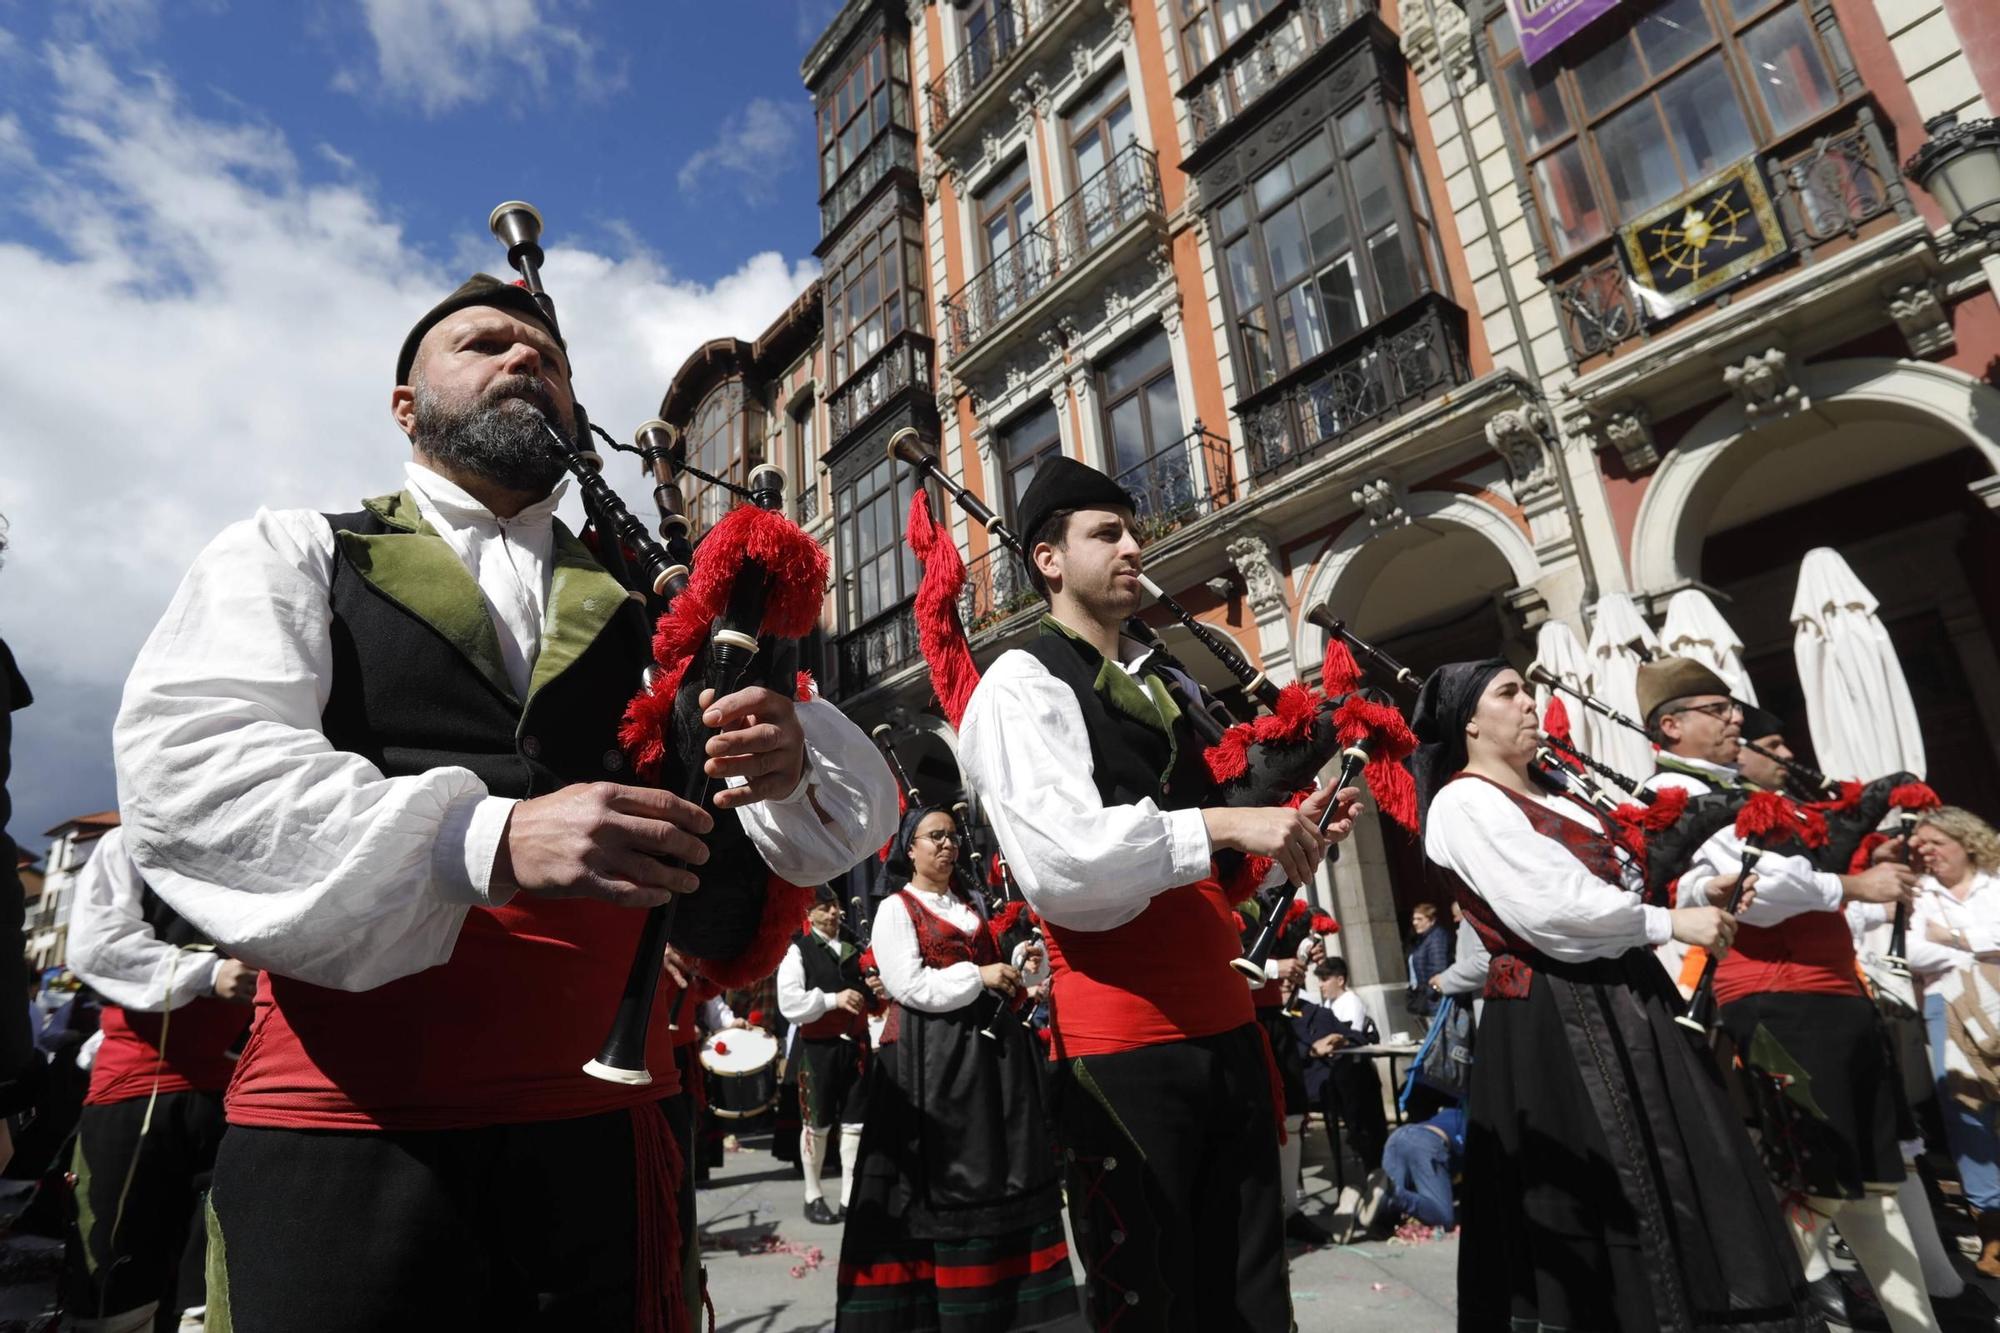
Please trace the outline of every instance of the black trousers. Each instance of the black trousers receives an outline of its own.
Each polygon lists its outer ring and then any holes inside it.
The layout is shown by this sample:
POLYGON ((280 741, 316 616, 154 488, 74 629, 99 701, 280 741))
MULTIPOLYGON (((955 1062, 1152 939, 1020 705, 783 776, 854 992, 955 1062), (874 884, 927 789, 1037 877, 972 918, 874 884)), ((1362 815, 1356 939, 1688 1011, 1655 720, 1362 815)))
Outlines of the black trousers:
POLYGON ((1336 1057, 1329 1059, 1330 1070, 1322 1088, 1319 1109, 1328 1123, 1329 1143, 1337 1148, 1332 1137, 1331 1120, 1337 1114, 1345 1126, 1348 1142, 1367 1172, 1380 1167, 1388 1132, 1380 1077, 1372 1059, 1358 1056, 1336 1057))
POLYGON ((1068 1203, 1094 1327, 1129 1333, 1281 1333, 1293 1327, 1284 1248, 1277 1131, 1262 1037, 1254 1023, 1223 1034, 1116 1053, 1072 1058, 1057 1065, 1054 1082, 1057 1137, 1068 1167, 1068 1203))
MULTIPOLYGON (((634 1326, 640 1234, 633 1117, 664 1114, 656 1103, 639 1108, 553 1122, 439 1131, 333 1131, 231 1127, 218 1156, 210 1201, 209 1318, 239 1333, 349 1333, 375 1329, 629 1330, 634 1326)), ((681 1255, 648 1257, 679 1265, 694 1242, 691 1200, 682 1171, 681 1255)))
POLYGON ((200 1207, 226 1126, 220 1093, 185 1091, 160 1095, 153 1107, 151 1127, 141 1136, 149 1101, 145 1098, 82 1108, 74 1160, 79 1230, 65 1254, 64 1305, 70 1316, 97 1319, 159 1302, 158 1327, 176 1328, 181 1308, 203 1304, 200 1207))

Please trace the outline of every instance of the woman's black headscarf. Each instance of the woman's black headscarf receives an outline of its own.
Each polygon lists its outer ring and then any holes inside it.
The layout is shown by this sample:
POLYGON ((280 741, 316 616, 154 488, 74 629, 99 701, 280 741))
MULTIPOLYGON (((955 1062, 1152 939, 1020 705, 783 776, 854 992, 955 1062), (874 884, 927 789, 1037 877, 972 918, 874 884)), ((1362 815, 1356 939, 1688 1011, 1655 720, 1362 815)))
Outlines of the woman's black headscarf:
POLYGON ((1490 681, 1510 665, 1502 659, 1491 658, 1479 661, 1446 664, 1431 673, 1421 688, 1412 717, 1412 728, 1420 743, 1410 762, 1418 793, 1419 829, 1424 826, 1433 797, 1467 762, 1465 729, 1490 681))
MULTIPOLYGON (((874 897, 878 900, 907 886, 915 874, 911 848, 920 825, 930 815, 951 813, 943 805, 925 805, 909 809, 903 817, 874 887, 874 897)), ((955 882, 951 891, 958 892, 955 882)))

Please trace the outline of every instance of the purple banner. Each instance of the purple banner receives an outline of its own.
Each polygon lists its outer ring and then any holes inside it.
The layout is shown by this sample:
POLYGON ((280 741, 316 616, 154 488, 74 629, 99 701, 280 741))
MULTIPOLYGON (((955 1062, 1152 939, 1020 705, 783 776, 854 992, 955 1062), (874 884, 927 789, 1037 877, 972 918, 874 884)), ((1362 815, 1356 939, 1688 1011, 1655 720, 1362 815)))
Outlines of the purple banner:
POLYGON ((1507 0, 1516 26, 1524 59, 1530 64, 1541 60, 1602 15, 1617 8, 1620 0, 1507 0))

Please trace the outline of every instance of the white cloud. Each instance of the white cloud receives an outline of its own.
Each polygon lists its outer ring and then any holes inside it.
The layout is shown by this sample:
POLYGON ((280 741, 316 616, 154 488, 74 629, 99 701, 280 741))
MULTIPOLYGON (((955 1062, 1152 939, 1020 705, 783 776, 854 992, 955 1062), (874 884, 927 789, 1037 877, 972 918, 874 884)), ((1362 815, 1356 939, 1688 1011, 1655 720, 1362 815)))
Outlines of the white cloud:
MULTIPOLYGON (((88 47, 50 49, 53 131, 45 144, 14 122, 15 159, 0 159, 0 194, 30 208, 69 248, 61 255, 0 239, 0 281, 17 334, 0 369, 0 509, 13 525, 0 585, 0 625, 38 698, 16 721, 13 833, 29 840, 60 818, 113 804, 108 748, 111 717, 128 664, 195 553, 219 528, 264 506, 339 509, 398 485, 407 446, 387 415, 395 350, 408 323, 466 272, 421 253, 366 184, 310 182, 286 137, 265 125, 197 117, 166 80, 126 78, 88 47)), ((644 250, 618 255, 552 247, 545 269, 572 345, 580 396, 615 434, 653 415, 671 375, 703 340, 760 332, 812 277, 813 265, 762 253, 712 285, 685 281, 644 250)), ((464 247, 483 268, 506 270, 479 217, 468 218, 464 247)), ((609 475, 642 516, 651 500, 636 467, 612 466, 609 475)))
MULTIPOLYGON (((563 0, 361 0, 362 13, 376 52, 375 84, 433 115, 461 105, 517 95, 523 79, 538 96, 547 91, 553 73, 568 67, 584 94, 614 86, 618 79, 597 67, 597 50, 580 26, 562 20, 563 0)), ((335 89, 356 94, 367 90, 366 82, 351 69, 335 75, 335 89)))
POLYGON ((753 203, 766 201, 774 195, 774 179, 793 164, 798 146, 806 140, 810 114, 804 103, 779 101, 757 96, 741 110, 726 117, 715 142, 693 154, 680 168, 676 179, 683 192, 698 191, 707 179, 719 175, 732 179, 743 198, 753 203))

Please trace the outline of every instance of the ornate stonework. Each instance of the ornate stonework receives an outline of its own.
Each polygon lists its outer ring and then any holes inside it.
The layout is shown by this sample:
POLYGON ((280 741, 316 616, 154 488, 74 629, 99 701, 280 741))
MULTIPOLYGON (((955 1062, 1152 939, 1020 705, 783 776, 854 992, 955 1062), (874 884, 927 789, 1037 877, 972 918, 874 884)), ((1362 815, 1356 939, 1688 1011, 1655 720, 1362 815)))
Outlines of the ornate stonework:
POLYGON ((1351 494, 1350 498, 1366 515, 1371 526, 1379 530, 1390 530, 1407 525, 1411 520, 1405 504, 1406 494, 1401 484, 1393 478, 1385 476, 1362 482, 1351 494))
POLYGON ((1282 613, 1286 605, 1284 576, 1279 566, 1273 544, 1262 535, 1251 533, 1239 537, 1227 544, 1226 553, 1242 578, 1250 607, 1260 618, 1268 614, 1282 613))
POLYGON ((1629 473, 1645 472, 1658 464, 1659 456, 1648 413, 1640 406, 1627 406, 1613 410, 1599 420, 1598 426, 1604 440, 1616 449, 1629 473))
POLYGON ((1724 368, 1723 383, 1742 405, 1747 419, 1754 425, 1777 419, 1810 406, 1809 400, 1795 379, 1788 353, 1781 348, 1773 347, 1724 368))
POLYGON ((1134 32, 1134 22, 1131 11, 1131 0, 1103 0, 1105 10, 1111 15, 1114 39, 1121 44, 1128 42, 1132 39, 1134 32))
POLYGON ((1955 350, 1955 335, 1949 315, 1942 302, 1940 290, 1934 281, 1921 283, 1904 283, 1888 293, 1886 309, 1906 339, 1913 356, 1923 358, 1948 355, 1955 350))
POLYGON ((1498 412, 1486 423, 1485 432, 1489 445, 1504 460, 1518 501, 1524 501, 1555 484, 1554 463, 1549 446, 1549 422, 1541 408, 1530 405, 1498 412))

